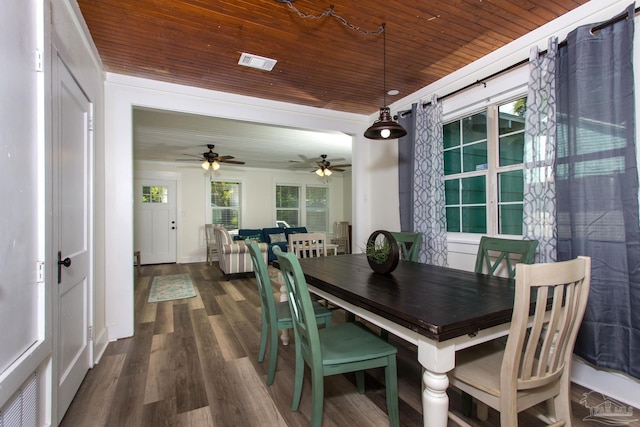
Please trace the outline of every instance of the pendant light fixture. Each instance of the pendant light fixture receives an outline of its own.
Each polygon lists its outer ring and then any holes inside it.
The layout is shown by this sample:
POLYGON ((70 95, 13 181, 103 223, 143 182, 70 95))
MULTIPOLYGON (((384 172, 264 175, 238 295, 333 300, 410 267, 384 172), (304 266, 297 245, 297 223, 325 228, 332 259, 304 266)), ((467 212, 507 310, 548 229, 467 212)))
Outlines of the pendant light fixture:
POLYGON ((382 24, 383 32, 383 65, 384 105, 380 110, 379 119, 374 122, 365 132, 364 134, 365 138, 382 140, 389 139, 396 139, 405 136, 408 132, 392 118, 390 111, 386 103, 386 24, 382 24))

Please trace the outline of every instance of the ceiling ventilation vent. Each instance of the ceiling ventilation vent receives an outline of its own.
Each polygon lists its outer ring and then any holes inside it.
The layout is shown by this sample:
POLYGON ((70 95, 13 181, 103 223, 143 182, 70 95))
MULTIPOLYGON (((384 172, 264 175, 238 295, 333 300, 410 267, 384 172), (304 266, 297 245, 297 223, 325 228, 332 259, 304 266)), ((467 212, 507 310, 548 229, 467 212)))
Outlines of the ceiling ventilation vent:
POLYGON ((263 70, 267 71, 271 71, 277 62, 277 60, 250 54, 242 53, 238 63, 240 65, 263 70))

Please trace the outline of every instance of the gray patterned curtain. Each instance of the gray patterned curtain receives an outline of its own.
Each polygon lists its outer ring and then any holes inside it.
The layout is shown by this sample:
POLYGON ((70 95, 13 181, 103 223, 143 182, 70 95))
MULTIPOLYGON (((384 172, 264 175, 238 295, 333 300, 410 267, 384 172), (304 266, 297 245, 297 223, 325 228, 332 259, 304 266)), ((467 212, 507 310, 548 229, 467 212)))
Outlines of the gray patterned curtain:
POLYGON ((423 233, 423 242, 419 258, 419 262, 441 266, 447 266, 447 257, 448 253, 447 244, 444 180, 443 141, 443 116, 442 107, 434 94, 431 104, 424 108, 417 108, 415 122, 415 150, 414 171, 415 175, 414 190, 414 231, 423 233))
POLYGON ((592 257, 592 278, 588 305, 574 352, 596 366, 620 370, 640 379, 640 230, 638 220, 638 178, 636 161, 633 59, 634 7, 632 3, 627 10, 627 18, 592 32, 592 25, 580 27, 568 34, 567 46, 559 48, 557 64, 557 95, 558 129, 556 171, 558 234, 558 261, 584 255, 592 257))
POLYGON ((523 234, 525 239, 538 240, 537 262, 556 262, 557 241, 555 172, 556 140, 556 57, 558 45, 557 38, 549 39, 547 55, 540 55, 536 46, 530 50, 529 74, 524 149, 524 179, 523 234))

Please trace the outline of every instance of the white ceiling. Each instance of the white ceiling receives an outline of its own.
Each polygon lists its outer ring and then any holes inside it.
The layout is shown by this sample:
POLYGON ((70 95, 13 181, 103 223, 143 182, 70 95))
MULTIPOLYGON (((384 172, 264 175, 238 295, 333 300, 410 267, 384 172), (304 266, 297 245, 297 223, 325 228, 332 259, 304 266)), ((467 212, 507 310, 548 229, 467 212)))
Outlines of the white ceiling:
MULTIPOLYGON (((133 110, 133 148, 135 160, 174 162, 180 159, 184 160, 192 159, 193 168, 199 168, 201 163, 198 159, 207 149, 206 144, 215 144, 215 151, 221 156, 231 155, 235 160, 247 162, 243 166, 223 164, 223 168, 264 168, 284 170, 311 170, 322 154, 327 154, 327 159, 333 164, 351 164, 352 137, 340 132, 331 133, 284 127, 167 111, 139 108, 133 110)), ((184 165, 191 165, 191 162, 179 162, 184 165)))

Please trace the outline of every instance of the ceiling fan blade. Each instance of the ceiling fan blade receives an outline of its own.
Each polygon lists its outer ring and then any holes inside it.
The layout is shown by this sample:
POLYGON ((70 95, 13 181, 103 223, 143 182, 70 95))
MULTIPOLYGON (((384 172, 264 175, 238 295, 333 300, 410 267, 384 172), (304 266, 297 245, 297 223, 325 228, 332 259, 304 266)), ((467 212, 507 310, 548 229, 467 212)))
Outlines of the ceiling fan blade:
POLYGON ((329 169, 332 171, 340 172, 344 172, 346 170, 338 168, 330 167, 329 169))
POLYGON ((179 162, 202 162, 207 160, 202 158, 198 159, 199 158, 194 158, 192 159, 174 159, 174 161, 179 162))
POLYGON ((218 162, 233 164, 245 165, 244 164, 246 163, 242 161, 229 160, 218 158, 218 162))
POLYGON ((219 161, 223 161, 228 159, 232 159, 235 157, 233 156, 227 155, 225 156, 218 156, 217 159, 219 161))
POLYGON ((201 155, 194 155, 190 154, 182 153, 183 156, 192 157, 198 159, 204 157, 201 155))
POLYGON ((350 167, 353 165, 349 164, 341 164, 339 165, 333 165, 329 167, 333 169, 336 168, 350 167))

